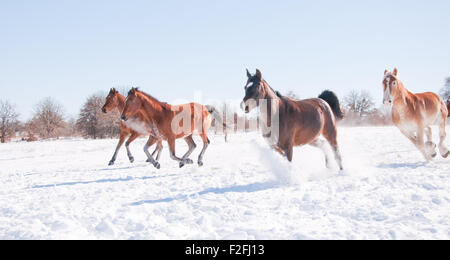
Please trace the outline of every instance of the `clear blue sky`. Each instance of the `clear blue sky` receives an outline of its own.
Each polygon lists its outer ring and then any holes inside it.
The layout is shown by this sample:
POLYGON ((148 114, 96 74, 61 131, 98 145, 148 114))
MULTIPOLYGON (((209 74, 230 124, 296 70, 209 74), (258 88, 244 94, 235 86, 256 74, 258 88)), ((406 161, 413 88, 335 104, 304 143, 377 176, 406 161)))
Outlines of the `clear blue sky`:
POLYGON ((81 105, 90 94, 114 87, 137 86, 162 100, 193 99, 195 91, 201 91, 204 97, 225 100, 243 98, 246 77, 245 68, 259 68, 272 87, 282 92, 293 90, 302 98, 317 96, 324 89, 334 90, 342 97, 352 89, 367 89, 380 104, 382 95, 381 82, 384 69, 398 66, 401 80, 413 91, 438 91, 443 85, 445 78, 450 76, 450 0, 406 1, 249 1, 241 0, 213 1, 175 1, 53 0, 1 0, 0 8, 0 99, 7 99, 15 103, 24 120, 29 118, 34 104, 44 97, 51 96, 63 104, 68 115, 76 115, 81 105))

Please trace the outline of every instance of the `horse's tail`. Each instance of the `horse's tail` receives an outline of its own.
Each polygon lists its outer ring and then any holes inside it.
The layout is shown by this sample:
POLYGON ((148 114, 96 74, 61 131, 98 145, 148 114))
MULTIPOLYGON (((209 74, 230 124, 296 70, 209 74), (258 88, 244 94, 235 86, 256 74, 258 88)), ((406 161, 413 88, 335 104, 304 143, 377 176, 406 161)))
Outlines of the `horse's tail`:
POLYGON ((344 118, 344 115, 341 109, 339 100, 335 93, 331 91, 327 90, 326 90, 319 95, 319 99, 320 98, 327 102, 331 108, 336 118, 339 120, 344 118))
POLYGON ((217 110, 214 106, 210 105, 207 105, 205 106, 208 111, 216 121, 217 122, 223 126, 225 130, 228 128, 226 123, 224 121, 222 116, 217 110))

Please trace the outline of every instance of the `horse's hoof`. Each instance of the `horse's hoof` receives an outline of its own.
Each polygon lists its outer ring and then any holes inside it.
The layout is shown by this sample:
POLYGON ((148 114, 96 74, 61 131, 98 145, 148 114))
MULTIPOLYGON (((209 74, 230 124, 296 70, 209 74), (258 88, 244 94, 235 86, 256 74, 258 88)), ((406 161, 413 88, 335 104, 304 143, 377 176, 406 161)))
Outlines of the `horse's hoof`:
POLYGON ((160 163, 156 162, 154 165, 154 166, 156 169, 160 169, 160 163))
POLYGON ((134 162, 134 158, 132 157, 129 158, 131 164, 132 163, 134 162))
POLYGON ((114 165, 115 162, 114 161, 110 161, 108 165, 110 166, 114 165))
POLYGON ((431 155, 433 159, 434 158, 437 156, 437 153, 435 153, 431 155))
POLYGON ((449 154, 450 156, 450 151, 448 151, 445 155, 441 156, 444 158, 448 158, 449 154))
POLYGON ((188 158, 186 160, 185 158, 185 163, 188 164, 193 164, 193 160, 192 160, 188 158))
POLYGON ((203 166, 203 162, 199 161, 198 164, 199 167, 202 167, 203 166))
POLYGON ((179 164, 179 168, 181 168, 185 166, 185 163, 184 162, 180 162, 179 164))

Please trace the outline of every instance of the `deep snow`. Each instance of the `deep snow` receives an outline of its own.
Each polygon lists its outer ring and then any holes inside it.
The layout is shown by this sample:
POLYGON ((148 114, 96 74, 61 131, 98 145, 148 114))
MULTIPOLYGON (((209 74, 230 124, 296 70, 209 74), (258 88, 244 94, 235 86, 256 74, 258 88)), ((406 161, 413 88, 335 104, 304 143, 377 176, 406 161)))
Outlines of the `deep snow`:
MULTIPOLYGON (((379 128, 339 128, 339 139, 346 171, 340 173, 336 170, 326 170, 323 156, 320 150, 312 147, 294 148, 294 163, 290 164, 269 148, 257 133, 229 135, 229 142, 225 143, 222 136, 210 136, 212 142, 205 155, 203 169, 191 164, 179 170, 177 162, 171 160, 165 145, 161 161, 161 169, 157 170, 146 162, 142 148, 146 139, 139 139, 130 146, 136 161, 130 165, 124 148, 120 152, 114 167, 107 166, 118 140, 65 140, 29 143, 12 143, 0 145, 0 239, 392 239, 450 239, 450 159, 438 158, 435 162, 425 163, 420 153, 393 127, 379 128)), ((182 155, 188 147, 180 140, 177 144, 177 154, 182 155)), ((199 145, 191 158, 195 159, 201 149, 199 145)))

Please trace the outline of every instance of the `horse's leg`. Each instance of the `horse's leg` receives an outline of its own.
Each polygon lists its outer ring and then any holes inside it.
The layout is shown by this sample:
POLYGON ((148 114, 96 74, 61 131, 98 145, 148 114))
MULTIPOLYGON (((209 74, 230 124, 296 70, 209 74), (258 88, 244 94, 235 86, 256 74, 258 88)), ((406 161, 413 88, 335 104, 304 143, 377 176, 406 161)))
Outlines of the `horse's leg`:
POLYGON ((325 131, 324 130, 323 135, 330 145, 334 154, 336 162, 337 162, 339 167, 341 171, 345 168, 343 168, 342 158, 338 144, 337 139, 337 130, 335 126, 333 126, 333 127, 328 130, 330 131, 325 131))
POLYGON ((326 167, 329 168, 330 168, 329 161, 330 163, 329 154, 326 149, 326 143, 325 141, 321 139, 318 139, 313 142, 309 144, 312 146, 318 148, 322 150, 325 156, 326 167))
POLYGON ((416 133, 414 133, 410 131, 405 130, 401 128, 399 128, 400 132, 411 141, 414 145, 415 146, 417 146, 417 138, 415 134, 416 133))
POLYGON ((430 126, 426 126, 428 127, 425 127, 424 132, 425 130, 425 134, 427 138, 427 142, 432 142, 432 130, 430 126))
POLYGON ((285 151, 278 146, 276 145, 272 145, 272 148, 283 156, 286 156, 285 151))
POLYGON ((109 163, 109 166, 114 165, 118 152, 123 144, 128 133, 124 132, 121 132, 119 141, 117 145, 113 156, 109 163))
POLYGON ((202 137, 203 144, 203 148, 201 152, 198 157, 198 164, 200 167, 203 166, 203 156, 207 148, 210 143, 210 142, 205 132, 200 135, 201 139, 202 137))
MULTIPOLYGON (((413 131, 409 131, 398 127, 398 128, 403 135, 409 139, 423 155, 428 161, 426 154, 423 149, 419 146, 419 130, 416 135, 413 131)), ((422 143, 423 141, 423 137, 422 138, 422 143)), ((423 136, 423 132, 422 135, 423 136)))
POLYGON ((134 158, 131 153, 129 147, 129 146, 134 140, 140 136, 141 135, 136 132, 132 132, 132 134, 129 138, 125 144, 125 146, 127 150, 127 154, 131 163, 135 162, 134 161, 134 158))
POLYGON ((427 142, 425 144, 425 148, 428 154, 432 154, 431 155, 433 158, 436 157, 437 154, 435 148, 436 150, 436 145, 432 140, 432 130, 430 126, 426 126, 424 129, 425 134, 427 138, 427 142))
POLYGON ((292 163, 293 157, 293 145, 291 141, 290 144, 289 142, 284 150, 285 154, 285 155, 290 163, 291 161, 292 163))
POLYGON ((160 140, 158 140, 157 147, 156 147, 154 152, 152 154, 153 157, 155 153, 157 153, 156 160, 157 161, 159 161, 161 153, 163 148, 162 141, 160 140))
POLYGON ((147 142, 144 147, 144 151, 148 158, 147 162, 149 162, 153 164, 155 168, 160 169, 160 163, 156 161, 150 153, 149 154, 148 148, 155 143, 158 139, 152 136, 150 136, 148 141, 147 142))
MULTIPOLYGON (((144 151, 147 156, 148 160, 147 158, 146 162, 151 162, 151 160, 149 156, 147 155, 148 153, 148 149, 156 143, 156 141, 157 141, 159 140, 152 136, 149 136, 149 138, 145 146, 144 147, 145 150, 144 151)), ((152 159, 154 155, 154 154, 153 152, 151 155, 152 159)))
POLYGON ((416 138, 410 137, 408 138, 415 140, 415 144, 417 148, 423 155, 427 161, 431 161, 432 160, 432 156, 431 155, 427 150, 425 145, 424 138, 425 129, 423 126, 419 125, 417 129, 417 131, 416 138))
POLYGON ((338 164, 340 170, 342 171, 344 169, 343 167, 342 158, 339 147, 336 140, 331 140, 333 141, 328 140, 328 141, 330 144, 335 157, 335 159, 338 164))
POLYGON ((442 112, 441 116, 440 123, 439 121, 440 135, 439 150, 441 155, 443 158, 447 158, 448 157, 450 153, 444 142, 446 138, 446 122, 447 118, 446 117, 442 112))
POLYGON ((196 147, 196 145, 192 137, 192 135, 190 135, 184 138, 189 147, 188 151, 182 157, 182 162, 180 162, 180 168, 184 166, 186 164, 192 164, 193 162, 192 160, 188 158, 192 153, 193 151, 196 147))
POLYGON ((167 140, 168 144, 170 153, 171 160, 172 159, 176 161, 180 162, 180 168, 181 166, 182 168, 181 163, 182 162, 184 161, 180 158, 176 156, 175 151, 175 145, 176 139, 174 138, 170 138, 167 140))

